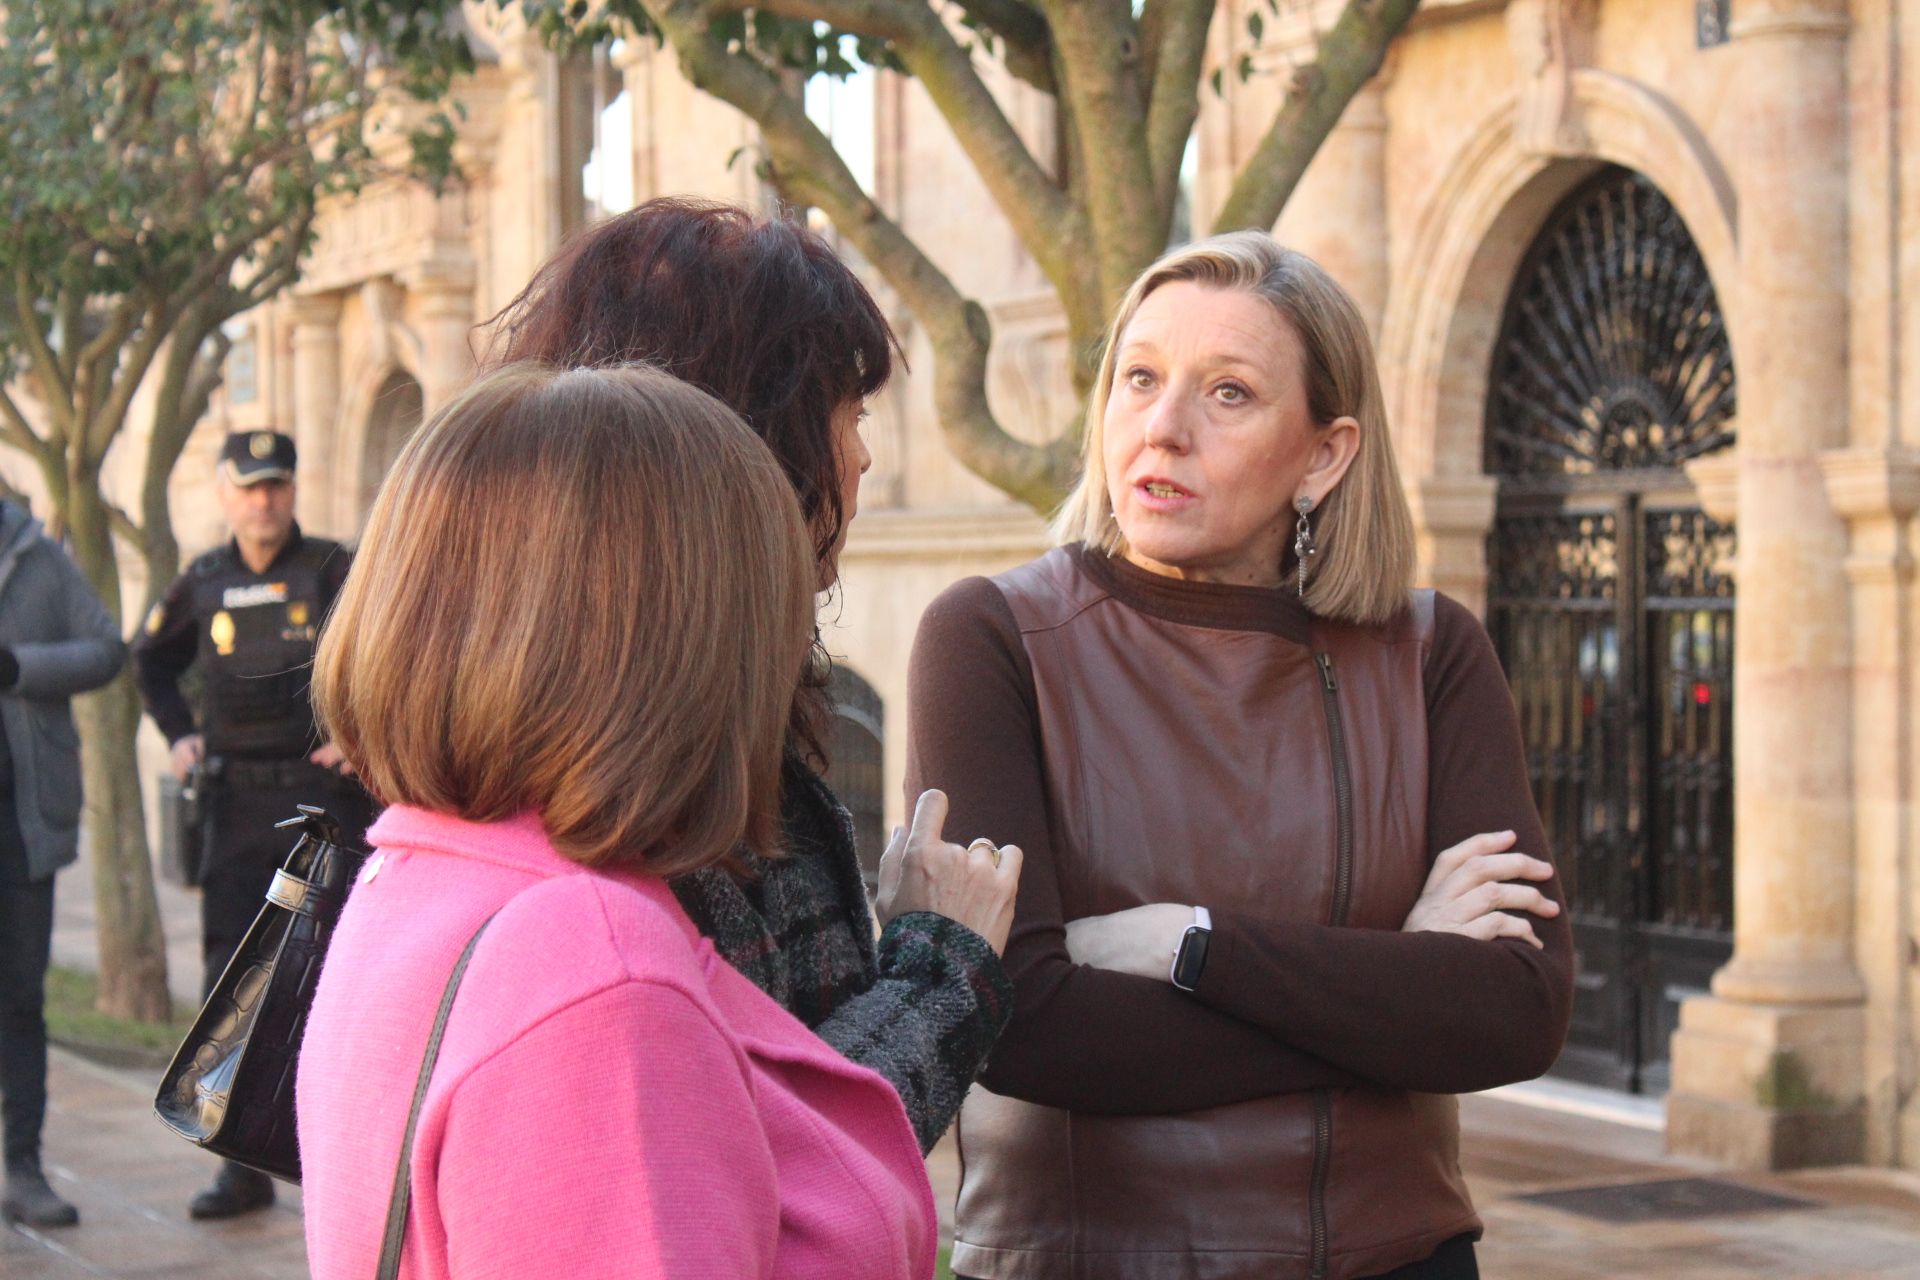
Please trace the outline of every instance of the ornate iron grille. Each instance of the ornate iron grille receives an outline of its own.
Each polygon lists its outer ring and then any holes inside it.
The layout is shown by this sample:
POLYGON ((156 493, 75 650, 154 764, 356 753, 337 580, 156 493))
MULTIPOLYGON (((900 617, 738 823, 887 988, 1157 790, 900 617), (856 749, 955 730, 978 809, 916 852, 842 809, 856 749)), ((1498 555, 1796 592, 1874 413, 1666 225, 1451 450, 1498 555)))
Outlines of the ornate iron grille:
POLYGON ((1654 511, 1645 514, 1646 616, 1649 633, 1649 682, 1652 687, 1653 787, 1649 845, 1655 855, 1648 886, 1648 918, 1668 927, 1725 933, 1731 930, 1732 864, 1727 834, 1732 831, 1731 744, 1733 618, 1734 590, 1730 570, 1735 549, 1732 529, 1697 511, 1654 511))
POLYGON ((1574 1025, 1561 1072, 1635 1089, 1660 1088, 1679 998, 1704 986, 1730 950, 1732 862, 1731 733, 1734 532, 1695 507, 1681 463, 1733 443, 1734 371, 1729 343, 1704 264, 1672 206, 1643 177, 1618 168, 1604 171, 1567 197, 1531 248, 1511 294, 1490 377, 1486 464, 1501 480, 1495 527, 1489 543, 1489 626, 1513 687, 1536 800, 1564 881, 1580 963, 1574 1025))
POLYGON ((1522 268, 1495 354, 1488 417, 1489 470, 1507 476, 1572 474, 1643 468, 1670 468, 1729 444, 1734 385, 1730 344, 1705 263, 1672 205, 1647 179, 1616 167, 1587 182, 1557 209, 1522 268))
POLYGON ((1576 915, 1617 916, 1622 907, 1611 868, 1618 820, 1612 801, 1619 792, 1608 772, 1618 757, 1621 662, 1618 620, 1618 528, 1613 512, 1576 512, 1512 517, 1502 522, 1493 546, 1491 618, 1495 646, 1503 656, 1522 727, 1534 795, 1558 863, 1569 905, 1576 915))

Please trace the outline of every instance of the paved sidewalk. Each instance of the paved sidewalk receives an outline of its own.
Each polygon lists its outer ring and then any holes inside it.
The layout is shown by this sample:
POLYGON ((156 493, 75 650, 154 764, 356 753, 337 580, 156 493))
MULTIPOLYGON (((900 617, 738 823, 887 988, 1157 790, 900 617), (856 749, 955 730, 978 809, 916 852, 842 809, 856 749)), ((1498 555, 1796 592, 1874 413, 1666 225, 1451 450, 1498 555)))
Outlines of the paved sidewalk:
MULTIPOLYGON (((1857 1168, 1772 1176, 1731 1175, 1663 1156, 1658 1107, 1571 1086, 1538 1084, 1462 1099, 1463 1165, 1488 1229, 1479 1257, 1487 1280, 1920 1280, 1920 1176, 1857 1168), (1568 1188, 1629 1187, 1611 1198, 1627 1209, 1662 1183, 1693 1178, 1788 1198, 1796 1205, 1668 1220, 1608 1221, 1522 1198, 1568 1188)), ((284 1187, 277 1207, 232 1223, 196 1224, 186 1217, 186 1200, 210 1178, 214 1162, 165 1130, 150 1112, 155 1073, 107 1069, 57 1048, 53 1054, 46 1152, 50 1178, 82 1211, 80 1228, 45 1232, 0 1228, 0 1280, 75 1280, 90 1277, 306 1280, 298 1189, 284 1187)), ((55 949, 58 963, 93 967, 92 885, 84 862, 62 873, 58 886, 55 949)), ((161 895, 172 987, 182 999, 198 995, 198 896, 163 884, 161 895)), ((938 1203, 949 1218, 959 1174, 951 1140, 928 1161, 938 1203)))
POLYGON ((51 1054, 49 1114, 44 1157, 50 1182, 81 1210, 79 1227, 44 1231, 0 1227, 0 1276, 8 1280, 80 1280, 98 1277, 139 1277, 143 1280, 200 1277, 210 1280, 305 1280, 307 1273, 298 1188, 284 1187, 274 1208, 225 1223, 196 1223, 186 1216, 187 1199, 210 1180, 218 1163, 165 1129, 150 1110, 157 1073, 103 1068, 62 1049, 51 1054))
MULTIPOLYGON (((1836 1170, 1781 1176, 1733 1176, 1661 1156, 1661 1135, 1643 1119, 1598 1118, 1499 1095, 1463 1099, 1464 1164, 1489 1231, 1480 1255, 1487 1280, 1750 1280, 1770 1278, 1913 1280, 1920 1276, 1920 1177, 1863 1170, 1836 1170), (1649 1183, 1700 1176, 1806 1202, 1805 1206, 1668 1222, 1612 1224, 1517 1198, 1530 1193, 1568 1187, 1649 1183)), ((207 1179, 212 1163, 151 1117, 151 1075, 103 1068, 56 1049, 47 1147, 50 1177, 83 1212, 80 1228, 58 1231, 0 1230, 0 1276, 8 1280, 79 1280, 92 1277, 305 1280, 298 1189, 283 1188, 279 1206, 233 1223, 198 1224, 185 1217, 185 1201, 207 1179)), ((943 1211, 950 1210, 958 1163, 948 1142, 929 1161, 943 1211)), ((1559 1108, 1583 1106, 1578 1091, 1547 1089, 1559 1108)))

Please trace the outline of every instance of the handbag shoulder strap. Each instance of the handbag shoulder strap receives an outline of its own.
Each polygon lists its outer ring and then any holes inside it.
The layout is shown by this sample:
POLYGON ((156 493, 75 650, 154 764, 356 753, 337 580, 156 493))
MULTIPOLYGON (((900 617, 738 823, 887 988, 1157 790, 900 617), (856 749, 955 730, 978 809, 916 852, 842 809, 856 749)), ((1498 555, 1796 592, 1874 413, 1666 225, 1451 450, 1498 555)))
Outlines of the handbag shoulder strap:
POLYGON ((430 1082, 448 1020, 460 984, 481 936, 494 917, 489 916, 476 930, 464 947, 447 981, 423 1056, 402 1141, 391 1195, 378 1271, 378 1280, 397 1280, 409 1211, 411 1154, 418 1120, 430 1082))

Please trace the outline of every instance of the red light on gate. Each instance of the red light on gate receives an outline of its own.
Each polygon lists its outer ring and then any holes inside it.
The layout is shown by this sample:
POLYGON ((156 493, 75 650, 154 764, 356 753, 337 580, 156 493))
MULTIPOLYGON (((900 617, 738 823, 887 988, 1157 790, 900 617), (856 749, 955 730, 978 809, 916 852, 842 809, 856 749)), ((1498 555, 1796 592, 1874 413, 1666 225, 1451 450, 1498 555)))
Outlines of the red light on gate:
POLYGON ((1705 682, 1695 682, 1693 689, 1693 697, 1697 705, 1704 706, 1709 704, 1711 700, 1711 692, 1709 684, 1705 682))

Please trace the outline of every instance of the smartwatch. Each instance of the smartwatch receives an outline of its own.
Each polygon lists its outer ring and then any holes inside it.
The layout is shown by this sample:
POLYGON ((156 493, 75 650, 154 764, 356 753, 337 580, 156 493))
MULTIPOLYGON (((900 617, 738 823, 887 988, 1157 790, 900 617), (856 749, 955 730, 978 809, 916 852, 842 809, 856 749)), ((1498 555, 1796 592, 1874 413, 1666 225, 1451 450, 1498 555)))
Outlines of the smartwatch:
POLYGON ((1196 906, 1194 923, 1187 927, 1175 952, 1170 975, 1172 984, 1181 990, 1191 992, 1195 990, 1204 971, 1211 936, 1211 918, 1207 908, 1196 906))

